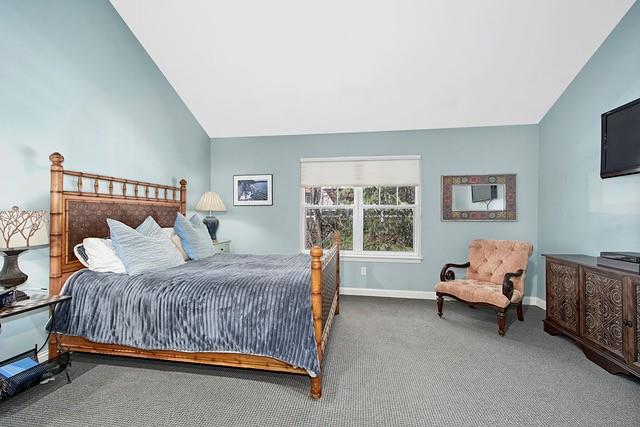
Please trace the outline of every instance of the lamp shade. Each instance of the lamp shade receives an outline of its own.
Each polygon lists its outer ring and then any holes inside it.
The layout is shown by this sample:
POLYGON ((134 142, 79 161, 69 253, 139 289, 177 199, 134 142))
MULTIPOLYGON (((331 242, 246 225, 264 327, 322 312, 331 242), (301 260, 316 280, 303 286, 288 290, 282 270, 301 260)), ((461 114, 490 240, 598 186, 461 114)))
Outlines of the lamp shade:
POLYGON ((205 192, 201 197, 198 202, 195 209, 198 211, 216 211, 218 212, 227 210, 222 200, 219 195, 215 192, 205 192))
POLYGON ((0 211, 0 249, 25 248, 36 246, 45 245, 49 243, 49 218, 48 211, 40 210, 22 210, 15 205, 11 210, 4 211, 0 211))

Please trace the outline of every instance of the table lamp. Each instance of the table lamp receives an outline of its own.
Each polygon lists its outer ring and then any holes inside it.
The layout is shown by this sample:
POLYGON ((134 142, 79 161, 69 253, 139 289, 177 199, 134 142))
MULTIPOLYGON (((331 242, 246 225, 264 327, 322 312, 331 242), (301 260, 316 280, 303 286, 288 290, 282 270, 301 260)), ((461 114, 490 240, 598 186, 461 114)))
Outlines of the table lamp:
MULTIPOLYGON (((30 249, 46 247, 49 241, 49 216, 47 211, 37 210, 22 210, 15 206, 9 211, 0 211, 0 252, 6 258, 0 274, 0 286, 9 289, 14 288, 26 282, 28 276, 20 270, 18 263, 18 255, 30 249)), ((14 289, 16 300, 22 300, 30 298, 24 292, 14 289)))
POLYGON ((203 222, 206 226, 213 241, 217 240, 216 234, 219 226, 219 220, 211 212, 221 212, 226 211, 225 206, 219 195, 215 192, 205 192, 201 197, 198 202, 195 209, 198 211, 208 211, 209 215, 204 218, 203 222))

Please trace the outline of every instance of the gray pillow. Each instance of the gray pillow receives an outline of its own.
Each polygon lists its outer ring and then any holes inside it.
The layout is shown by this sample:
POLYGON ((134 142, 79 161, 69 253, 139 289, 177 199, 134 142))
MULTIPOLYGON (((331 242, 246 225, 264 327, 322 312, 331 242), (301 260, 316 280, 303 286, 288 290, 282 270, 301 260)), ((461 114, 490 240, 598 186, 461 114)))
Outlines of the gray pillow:
POLYGON ((184 261, 172 242, 164 236, 159 238, 145 235, 118 221, 110 219, 106 219, 110 229, 111 239, 116 252, 123 263, 128 274, 131 275, 155 271, 161 271, 166 269, 184 264, 184 261))
POLYGON ((191 260, 200 260, 215 255, 216 252, 209 234, 199 215, 193 215, 189 221, 182 214, 178 213, 176 219, 174 226, 174 231, 180 238, 184 250, 191 260))

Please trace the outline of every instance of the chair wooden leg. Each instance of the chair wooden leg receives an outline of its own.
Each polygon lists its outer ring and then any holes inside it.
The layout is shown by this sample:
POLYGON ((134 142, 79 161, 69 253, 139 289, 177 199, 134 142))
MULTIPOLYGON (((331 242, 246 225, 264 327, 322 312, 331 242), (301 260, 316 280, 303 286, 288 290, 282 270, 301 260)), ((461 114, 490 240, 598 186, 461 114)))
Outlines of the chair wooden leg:
POLYGON ((520 321, 524 321, 523 310, 522 301, 517 304, 517 319, 520 321))
POLYGON ((506 318, 506 309, 503 311, 499 311, 497 314, 499 333, 500 336, 504 336, 505 332, 506 318))
POLYGON ((316 376, 318 377, 312 378, 311 377, 310 384, 310 394, 312 398, 312 399, 316 400, 321 398, 322 394, 322 380, 321 375, 316 376))
POLYGON ((437 298, 437 308, 438 316, 442 318, 442 314, 444 298, 442 296, 438 295, 437 298))

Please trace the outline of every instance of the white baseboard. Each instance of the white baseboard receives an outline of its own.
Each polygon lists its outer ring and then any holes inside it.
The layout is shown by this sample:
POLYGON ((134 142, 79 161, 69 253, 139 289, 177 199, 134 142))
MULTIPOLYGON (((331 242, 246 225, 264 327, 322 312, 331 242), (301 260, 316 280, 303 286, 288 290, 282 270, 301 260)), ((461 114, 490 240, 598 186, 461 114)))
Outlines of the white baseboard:
POLYGON ((529 296, 525 296, 523 299, 523 304, 526 305, 532 306, 536 306, 543 309, 544 310, 546 310, 546 302, 545 300, 538 297, 529 296))
POLYGON ((42 363, 43 362, 48 360, 49 359, 48 352, 48 346, 44 346, 46 347, 40 351, 37 356, 38 357, 38 361, 42 363))
POLYGON ((340 286, 340 294, 349 295, 364 296, 383 297, 396 298, 419 299, 435 300, 436 298, 435 292, 399 290, 383 289, 360 288, 352 287, 346 287, 340 286))
MULTIPOLYGON (((378 297, 399 298, 413 299, 436 300, 436 295, 434 291, 413 291, 403 290, 381 289, 346 287, 340 286, 340 294, 346 295, 378 297)), ((546 310, 546 301, 537 297, 526 296, 523 300, 524 305, 536 306, 546 310)))

